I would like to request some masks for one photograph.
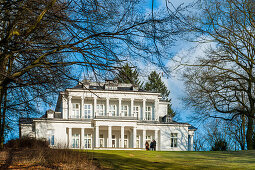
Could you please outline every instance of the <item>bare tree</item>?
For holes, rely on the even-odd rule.
[[[173,34],[177,34],[179,30],[173,23],[168,22],[174,16],[164,15],[165,11],[154,11],[151,13],[142,13],[140,1],[101,0],[6,0],[0,0],[0,102],[1,106],[0,119],[0,146],[3,146],[5,128],[7,126],[6,121],[14,115],[21,114],[38,110],[34,101],[41,102],[50,102],[50,94],[54,93],[66,87],[68,80],[79,80],[78,70],[97,73],[111,71],[117,68],[119,62],[125,60],[124,56],[128,55],[135,59],[141,58],[145,60],[155,61],[155,57],[159,64],[162,56],[163,47],[171,44],[173,38]]]
[[[203,42],[214,42],[216,47],[207,51],[207,56],[198,60],[193,66],[196,66],[194,68],[190,68],[185,72],[186,81],[186,85],[189,97],[187,99],[188,103],[194,106],[203,113],[203,116],[218,118],[220,117],[226,120],[232,120],[241,115],[245,115],[248,120],[247,132],[246,133],[247,149],[253,149],[252,142],[253,127],[255,115],[255,104],[254,87],[255,83],[254,64],[254,44],[255,36],[254,32],[255,28],[254,21],[254,1],[250,0],[238,0],[224,1],[215,0],[211,1],[203,0],[199,4],[199,8],[201,9],[196,17],[191,17],[196,25],[196,31],[203,34]]]

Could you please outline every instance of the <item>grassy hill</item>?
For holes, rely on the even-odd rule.
[[[130,151],[94,150],[87,151],[81,150],[59,149],[53,149],[49,148],[47,142],[39,140],[32,139],[24,139],[9,141],[4,150],[0,151],[0,169],[86,169],[90,170],[95,169],[150,169],[221,169],[255,169],[255,151],[220,152],[174,152],[152,151]]]
[[[94,160],[99,164],[101,168],[118,169],[255,169],[255,151],[247,151],[225,152],[181,152],[145,151],[99,151],[88,151],[90,158],[94,157]]]

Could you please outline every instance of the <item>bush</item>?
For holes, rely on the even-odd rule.
[[[7,148],[48,148],[48,146],[49,146],[47,141],[40,139],[31,138],[27,137],[22,137],[24,138],[10,140],[6,145]]]
[[[228,145],[226,141],[224,140],[226,139],[220,139],[214,142],[214,146],[212,146],[211,150],[214,151],[226,151],[228,149]]]

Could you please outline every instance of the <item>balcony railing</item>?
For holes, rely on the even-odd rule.
[[[116,119],[131,120],[138,120],[138,117],[128,116],[116,116],[102,115],[97,115],[93,117],[96,119]]]

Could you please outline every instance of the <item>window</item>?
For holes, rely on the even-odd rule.
[[[104,104],[97,104],[97,113],[99,116],[103,116],[104,114]]]
[[[72,118],[80,118],[80,104],[78,103],[73,103],[73,111],[71,117]]]
[[[136,137],[136,148],[140,148],[140,136],[138,134]]]
[[[176,133],[171,133],[171,140],[170,138],[171,142],[171,147],[177,147],[177,141],[178,137],[177,139],[178,134]]]
[[[146,106],[145,117],[146,115],[146,120],[151,120],[152,116],[152,107],[150,106]]]
[[[117,116],[116,113],[116,105],[109,105],[109,114],[113,116]]]
[[[124,135],[124,148],[128,148],[128,139],[127,135]]]
[[[121,112],[122,116],[128,116],[128,106],[126,105],[122,105],[121,108]]]
[[[126,135],[124,135],[124,148],[128,148],[128,144],[129,146],[128,141],[128,136]],[[121,137],[120,135],[119,142],[119,146],[121,146],[121,140],[122,142]]]
[[[138,106],[134,106],[133,109],[133,115],[131,116],[135,117],[139,117],[138,116],[140,113],[140,107]]]
[[[72,147],[75,148],[80,148],[80,135],[78,134],[73,134],[72,137]]]
[[[92,135],[90,134],[85,134],[84,136],[84,140],[85,148],[92,148]]]
[[[54,144],[54,130],[48,130],[47,133],[49,145],[53,146]]]
[[[172,118],[170,117],[166,117],[166,122],[172,122]]]
[[[100,147],[104,147],[104,141],[103,134],[100,134],[99,139],[100,137],[99,141]]]
[[[92,105],[90,104],[85,104],[84,107],[84,115],[85,113],[84,118],[90,119],[91,117],[92,109]]]
[[[112,135],[112,147],[115,148],[116,146],[116,140],[115,135]]]
[[[108,90],[117,90],[117,86],[108,86]]]
[[[149,144],[150,144],[152,140],[152,136],[146,136],[146,142],[147,140]]]

